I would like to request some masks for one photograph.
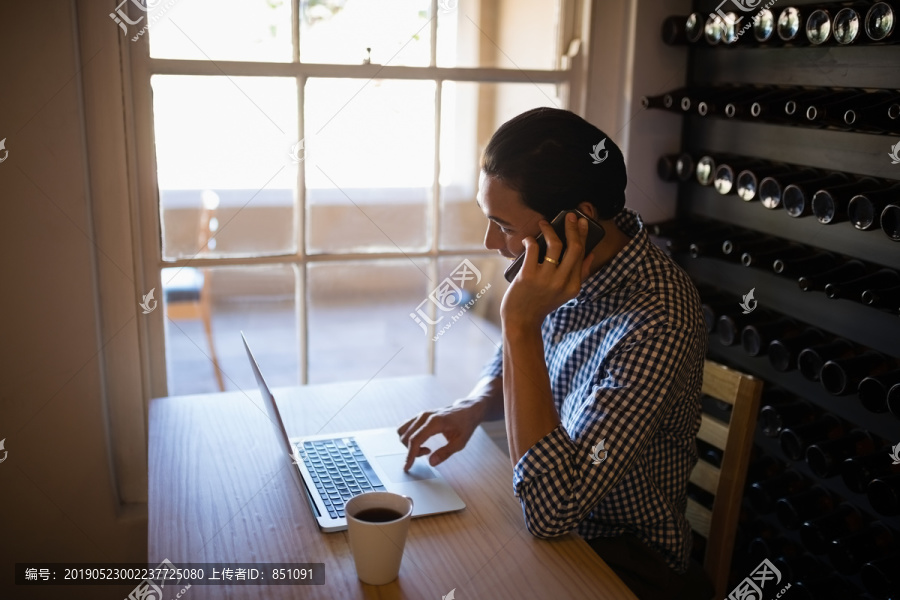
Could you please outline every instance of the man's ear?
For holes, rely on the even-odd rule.
[[[597,211],[593,204],[589,202],[585,201],[579,204],[576,208],[587,216],[595,220],[598,220]]]

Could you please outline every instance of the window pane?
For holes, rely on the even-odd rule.
[[[486,67],[530,69],[557,69],[558,44],[559,0],[448,0],[442,3],[446,8],[438,11],[437,64],[443,67]]]
[[[148,15],[151,27],[150,38],[150,56],[154,58],[209,60],[290,62],[292,58],[291,19],[291,1],[284,0],[158,0]],[[144,19],[128,30],[133,36],[148,21]]]
[[[294,266],[268,266],[264,267],[178,268],[163,269],[161,273],[163,293],[157,295],[166,310],[165,339],[169,395],[219,392],[213,358],[218,360],[225,390],[255,389],[256,384],[240,339],[240,331],[245,333],[270,386],[289,386],[299,384],[299,344],[296,314],[295,271]],[[211,334],[207,335],[205,328],[207,321],[211,327]]]
[[[444,82],[442,87],[441,166],[440,176],[442,217],[440,236],[440,248],[476,248],[482,246],[487,221],[475,201],[482,152],[496,129],[506,121],[527,110],[541,106],[558,107],[564,106],[555,85],[524,83],[484,84],[464,82]]]
[[[190,258],[200,254],[206,256],[247,256],[296,252],[297,242],[294,226],[298,166],[290,158],[291,145],[297,140],[297,88],[294,78],[167,76],[152,77],[154,101],[154,119],[162,232],[163,259]]]
[[[501,257],[468,257],[476,272],[475,277],[467,280],[462,287],[464,291],[459,307],[455,312],[445,313],[445,317],[434,326],[440,335],[435,343],[436,361],[436,375],[442,386],[456,397],[462,397],[469,392],[477,381],[484,365],[491,360],[501,340],[501,331],[499,325],[499,306],[508,285],[502,275],[509,262]],[[459,272],[463,257],[447,257],[439,260],[439,277],[443,280]],[[451,280],[458,282],[460,277]],[[454,316],[458,317],[456,321],[452,321]]]
[[[312,0],[301,3],[300,60],[308,63],[362,64],[367,58],[374,64],[399,66],[427,66],[430,62],[431,29],[429,21],[430,0]]]
[[[435,82],[415,81],[340,79],[309,79],[305,90],[306,172],[308,253],[425,250],[430,243],[428,220],[434,173],[434,124]]]
[[[427,260],[399,260],[345,263],[329,262],[308,265],[308,293],[309,383],[354,380],[366,380],[376,375],[382,377],[427,373],[427,337],[409,315],[425,297],[429,287]]]

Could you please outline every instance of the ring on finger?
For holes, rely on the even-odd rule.
[[[559,263],[557,259],[554,259],[549,257],[545,257],[544,261],[555,265],[559,265]]]

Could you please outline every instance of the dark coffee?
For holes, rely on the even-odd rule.
[[[389,508],[374,507],[376,508],[367,508],[352,516],[359,520],[372,523],[380,523],[392,521],[399,519],[404,515]]]

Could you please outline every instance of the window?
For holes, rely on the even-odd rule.
[[[560,48],[569,47],[560,18],[569,13],[566,0],[293,0],[157,0],[145,14],[129,3],[133,95],[142,216],[151,217],[159,236],[144,235],[141,254],[148,281],[157,281],[165,312],[146,330],[154,396],[219,390],[213,359],[219,364],[224,390],[254,387],[238,334],[244,330],[273,386],[435,372],[454,386],[469,386],[499,339],[495,316],[503,290],[505,261],[481,245],[486,223],[475,202],[480,154],[492,133],[506,119],[537,105],[564,107],[574,73],[560,68]],[[452,304],[466,307],[465,317],[455,321],[431,300],[433,291],[448,279],[456,284]]]

